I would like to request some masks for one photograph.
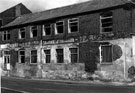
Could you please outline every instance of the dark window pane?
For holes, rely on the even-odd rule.
[[[37,30],[33,30],[32,33],[33,31],[33,37],[37,37]]]
[[[25,38],[25,32],[21,32],[21,38]]]
[[[112,30],[112,26],[111,28],[103,28],[103,32],[112,32],[113,28]]]
[[[72,26],[71,28],[70,26],[71,32],[77,32],[78,30],[78,26]]]
[[[7,40],[10,40],[10,34],[7,34]]]
[[[104,23],[108,22],[112,22],[112,18],[104,18],[106,19],[101,19],[101,22]]]
[[[31,63],[37,63],[37,56],[31,56]]]
[[[37,50],[32,50],[31,53],[31,55],[37,55]]]
[[[25,63],[25,56],[21,56],[21,63]]]
[[[50,55],[46,55],[46,63],[50,63],[51,56]]]
[[[6,34],[4,34],[4,40],[6,40]]]
[[[25,51],[20,51],[20,55],[25,55]]]
[[[73,63],[77,63],[78,55],[76,54],[71,54],[71,62]]]
[[[102,23],[102,27],[106,27],[111,26],[114,24],[112,22],[108,23],[110,22],[106,23]]]
[[[44,50],[45,54],[49,54],[50,56],[50,50]]]
[[[45,28],[45,31],[46,35],[51,35],[51,28],[47,27],[49,28]]]
[[[63,63],[64,62],[63,49],[56,49],[57,53],[57,62],[59,63]]]
[[[57,29],[58,34],[59,33],[63,33],[63,26],[58,26]]]

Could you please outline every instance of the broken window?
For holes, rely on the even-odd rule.
[[[37,26],[31,26],[31,38],[36,37],[37,37],[37,29],[38,31]]]
[[[68,21],[69,29],[69,33],[76,32],[80,31],[79,30],[79,23],[78,18],[72,18],[74,19],[69,19]]]
[[[4,31],[3,34],[3,40],[5,41],[6,40],[10,40],[10,31]]]
[[[62,34],[64,31],[64,22],[62,21],[60,21],[56,23],[55,26],[55,33],[58,34]]]
[[[112,50],[113,52],[112,45],[108,45],[110,44],[106,45],[101,45],[101,52],[100,50],[101,56],[100,54],[101,58],[100,56],[101,60],[101,62],[105,63],[109,63],[112,62],[113,59],[112,54],[113,53]]]
[[[25,30],[26,30],[24,26],[23,28],[19,29],[19,39],[24,39],[25,37]]]
[[[102,13],[100,16],[101,30],[101,32],[106,33],[114,31],[113,30],[113,16],[112,12],[104,12],[106,13]]]
[[[31,50],[31,63],[37,63],[37,50]]]
[[[25,63],[25,50],[20,50],[19,53],[19,63]]]
[[[45,61],[46,59],[46,63],[50,63],[51,59],[51,55],[50,50],[44,50],[46,57]]]
[[[52,29],[51,24],[47,24],[43,25],[43,36],[46,36],[51,35],[51,31]]]
[[[71,63],[77,63],[78,61],[78,48],[70,48],[69,51],[70,49],[71,57]]]
[[[56,49],[57,55],[57,63],[63,63],[64,61],[63,49]]]

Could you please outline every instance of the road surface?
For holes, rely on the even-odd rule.
[[[83,83],[77,83],[57,82],[56,80],[56,82],[41,80],[22,79],[14,78],[2,77],[1,83],[2,87],[2,93],[135,93],[135,86],[117,86],[105,84],[99,84],[85,83],[87,84]]]

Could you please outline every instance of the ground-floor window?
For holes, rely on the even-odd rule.
[[[102,58],[101,62],[106,63],[111,63],[112,61],[112,54],[113,52],[112,45],[101,45],[101,60]]]
[[[4,68],[8,69],[7,68],[7,64],[10,64],[10,51],[4,51]]]
[[[37,63],[37,50],[31,50],[31,63]]]
[[[45,63],[50,63],[51,59],[51,56],[50,49],[46,50],[44,50],[44,52],[46,56],[45,61],[47,62]]]
[[[77,63],[78,61],[78,48],[69,48],[71,55],[71,63]]]
[[[63,49],[56,49],[57,55],[57,63],[63,63],[64,61]]]
[[[25,50],[20,50],[19,53],[19,63],[25,63]]]

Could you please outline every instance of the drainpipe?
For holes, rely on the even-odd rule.
[[[124,41],[124,57],[125,55],[124,62],[124,79],[126,79],[126,43]]]

